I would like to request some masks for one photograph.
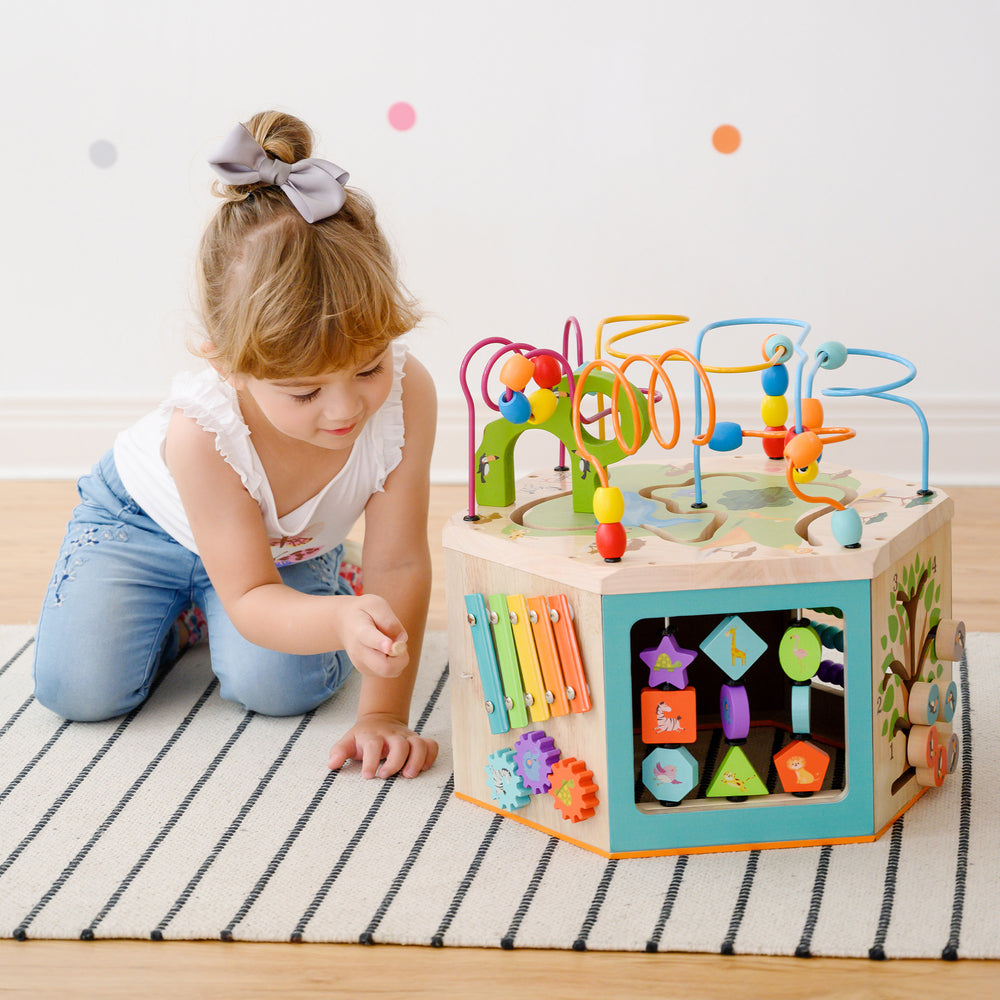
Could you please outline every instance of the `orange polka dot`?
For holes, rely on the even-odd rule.
[[[730,154],[736,151],[739,147],[741,143],[741,136],[739,131],[736,127],[726,124],[718,127],[714,132],[712,138],[712,142],[715,149],[719,152],[725,154]]]

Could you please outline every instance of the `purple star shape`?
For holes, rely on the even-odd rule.
[[[657,646],[640,652],[639,657],[649,668],[649,687],[655,687],[665,682],[681,690],[688,686],[687,669],[697,656],[697,650],[685,649],[678,644],[674,635],[668,633],[663,636]]]

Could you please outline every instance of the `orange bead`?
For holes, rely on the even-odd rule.
[[[818,436],[812,431],[807,430],[786,441],[784,453],[787,458],[791,459],[796,469],[805,469],[822,454],[822,444]]]
[[[803,398],[801,402],[802,424],[804,428],[810,428],[815,429],[823,427],[824,413],[822,404],[820,400],[815,398]]]
[[[518,353],[514,353],[507,360],[501,368],[500,381],[508,388],[517,392],[522,392],[533,376],[535,367],[531,360]]]

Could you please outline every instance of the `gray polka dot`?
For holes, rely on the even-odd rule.
[[[101,139],[92,143],[89,149],[89,156],[92,163],[96,166],[103,168],[108,168],[114,165],[118,156],[116,147],[108,140]]]

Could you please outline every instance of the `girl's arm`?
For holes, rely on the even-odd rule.
[[[295,654],[314,654],[343,648],[360,672],[394,677],[406,668],[405,656],[390,656],[395,640],[406,638],[399,620],[384,599],[374,596],[356,597],[305,595],[284,584],[274,564],[261,512],[236,473],[216,451],[215,436],[178,411],[173,414],[167,435],[166,460],[176,483],[204,566],[232,623],[246,639],[264,647]]]
[[[405,441],[401,462],[387,478],[384,492],[373,495],[366,506],[362,572],[365,592],[383,598],[400,619],[407,638],[408,653],[404,669],[395,677],[368,675],[363,678],[356,725],[331,749],[330,766],[337,769],[349,758],[361,760],[363,776],[387,776],[401,770],[405,777],[414,777],[433,763],[437,753],[437,744],[412,732],[408,725],[411,695],[419,664],[429,602],[431,563],[427,534],[430,463],[436,425],[436,401],[433,381],[424,367],[411,355],[406,362],[403,390]]]

